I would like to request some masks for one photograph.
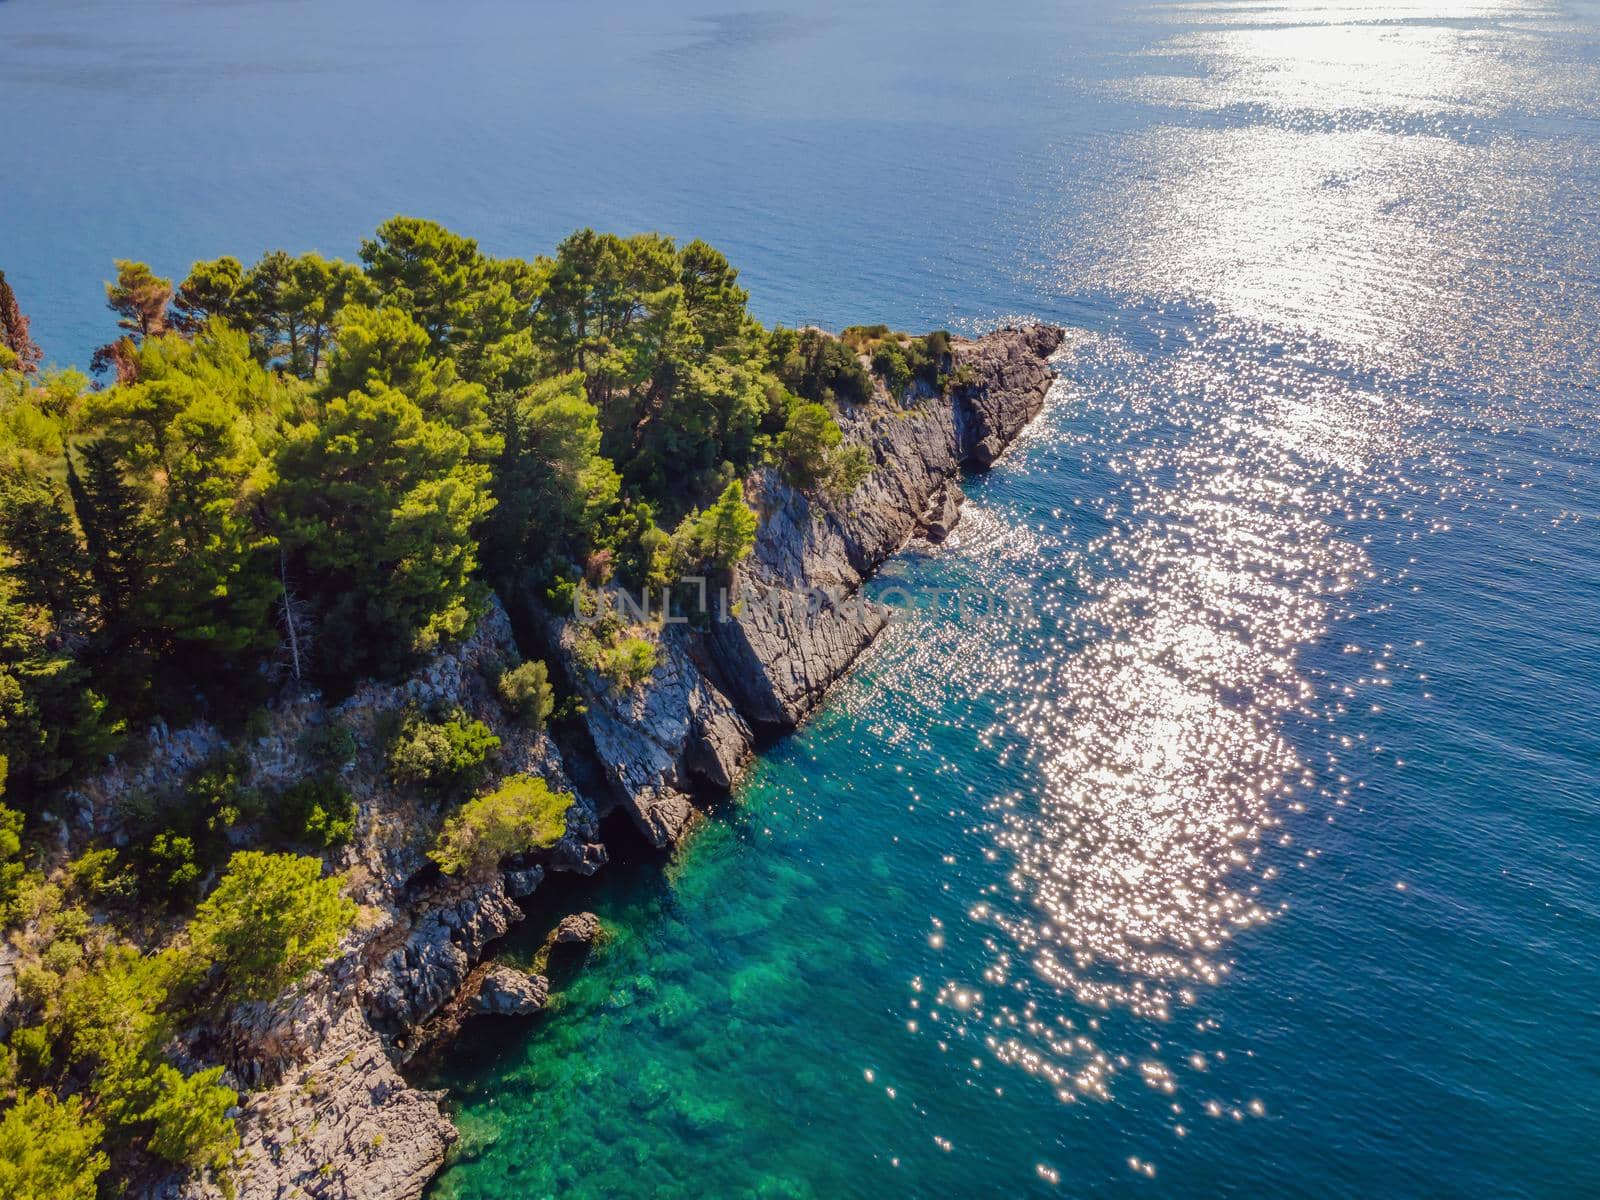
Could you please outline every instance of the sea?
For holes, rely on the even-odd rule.
[[[709,3],[705,0],[0,0],[0,262],[51,362],[81,366],[115,328],[101,289],[122,257],[179,277],[196,258],[281,248],[354,258],[361,238],[397,211],[442,220],[496,254],[537,255],[579,226],[704,238],[729,254],[763,321],[976,331],[1034,319],[1070,330],[1045,412],[971,495],[950,543],[906,549],[872,585],[882,594],[1005,593],[1011,606],[911,604],[810,723],[767,749],[746,780],[675,854],[653,856],[614,824],[612,866],[548,885],[503,953],[526,964],[563,911],[595,910],[608,934],[583,966],[562,965],[548,1013],[473,1026],[424,1080],[445,1089],[462,1137],[432,1200],[675,1197],[1561,1197],[1600,1194],[1600,14],[1592,2],[1295,0]]]

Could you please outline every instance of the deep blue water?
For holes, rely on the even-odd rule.
[[[927,611],[896,627],[814,722],[771,752],[733,802],[668,865],[613,871],[563,898],[599,910],[612,937],[545,1018],[478,1031],[444,1067],[465,1137],[439,1196],[1592,1195],[1600,1137],[1600,559],[1596,419],[1600,353],[1600,19],[1593,6],[1378,4],[815,5],[737,11],[645,4],[5,1],[0,4],[0,104],[9,152],[0,187],[0,260],[53,358],[79,362],[111,329],[97,293],[115,255],[180,273],[191,258],[281,246],[343,254],[394,210],[438,217],[501,253],[541,251],[578,223],[706,237],[731,254],[764,319],[974,329],[1028,315],[1074,327],[1057,394],[1025,442],[973,488],[958,539],[936,553],[908,551],[876,586],[1024,589],[1035,620],[1022,625]]]

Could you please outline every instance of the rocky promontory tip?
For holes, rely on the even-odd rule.
[[[959,521],[959,473],[991,466],[1042,407],[1055,377],[1048,363],[1066,336],[1061,328],[1043,324],[1001,329],[975,339],[952,339],[952,386],[940,393],[920,381],[893,397],[879,380],[869,403],[841,407],[839,422],[847,443],[866,448],[875,468],[848,497],[836,503],[798,489],[773,469],[762,469],[750,483],[760,518],[753,553],[739,568],[739,583],[763,600],[715,622],[703,633],[671,625],[662,630],[658,663],[644,685],[619,693],[575,662],[578,632],[571,621],[552,620],[549,633],[583,694],[588,730],[603,768],[644,836],[660,848],[678,841],[695,816],[694,796],[727,791],[752,753],[759,731],[791,730],[811,713],[887,623],[887,612],[872,606],[819,603],[818,596],[851,597],[882,562],[916,535],[942,542]]]

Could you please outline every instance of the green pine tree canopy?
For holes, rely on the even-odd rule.
[[[874,395],[873,353],[898,394],[916,377],[938,388],[948,376],[948,336],[913,339],[862,326],[837,339],[815,330],[764,329],[750,314],[734,268],[708,244],[577,231],[546,258],[501,260],[431,221],[396,216],[360,245],[357,264],[274,251],[250,266],[228,257],[197,263],[176,286],[140,262],[119,260],[106,292],[118,336],[94,356],[106,383],[97,391],[77,372],[42,372],[15,296],[1,295],[7,351],[0,359],[0,752],[9,761],[12,796],[25,804],[92,762],[155,714],[183,721],[211,696],[225,695],[233,711],[265,698],[286,674],[333,689],[395,671],[468,628],[490,592],[539,597],[578,566],[602,561],[621,583],[658,587],[682,569],[729,570],[750,550],[756,525],[740,482],[762,463],[777,465],[794,485],[842,500],[871,469],[865,448],[841,446],[837,411]]]

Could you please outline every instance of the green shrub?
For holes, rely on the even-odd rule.
[[[874,462],[866,447],[858,444],[839,447],[829,458],[827,473],[823,486],[830,498],[838,502],[849,496],[871,473],[874,468]]]
[[[182,900],[191,896],[200,881],[202,870],[197,857],[195,841],[190,837],[172,830],[163,830],[153,836],[145,849],[140,874],[140,889],[145,894],[167,902]]]
[[[114,848],[90,849],[70,862],[66,868],[69,881],[79,893],[93,900],[110,901],[131,899],[136,889],[136,881],[128,872],[117,869],[118,853]]]
[[[356,807],[353,797],[337,778],[325,775],[304,779],[285,790],[279,797],[278,810],[281,827],[287,836],[324,848],[330,848],[347,842],[354,835]]]
[[[554,692],[549,682],[548,669],[541,661],[528,661],[506,671],[500,676],[497,687],[502,703],[533,730],[541,730],[554,708]]]
[[[158,1064],[149,1082],[156,1094],[142,1113],[143,1120],[155,1123],[148,1142],[151,1152],[168,1161],[197,1169],[220,1170],[228,1166],[241,1143],[233,1120],[227,1113],[239,1102],[237,1093],[218,1082],[223,1069],[215,1066],[186,1077],[169,1063]]]
[[[598,673],[617,691],[628,691],[640,685],[648,679],[658,663],[659,649],[655,643],[640,637],[622,637],[608,644],[590,638],[580,642],[578,652],[579,661]]]
[[[578,588],[578,581],[566,576],[558,576],[552,582],[545,595],[545,601],[548,608],[557,615],[565,617],[572,614],[574,603]]]
[[[354,759],[358,748],[354,733],[347,725],[338,721],[328,721],[310,728],[304,738],[305,752],[315,763],[337,771]]]
[[[456,708],[442,719],[430,720],[412,711],[405,716],[389,750],[388,763],[390,779],[397,784],[438,788],[471,785],[480,774],[488,755],[500,746],[500,739],[485,725]]]
[[[355,920],[356,905],[341,894],[342,877],[322,877],[322,862],[315,857],[245,851],[234,853],[218,886],[198,907],[188,927],[188,945],[182,953],[177,974],[191,987],[207,983],[215,973],[219,1001],[269,1000],[328,959]]]
[[[623,639],[613,650],[607,668],[607,677],[620,686],[631,688],[643,683],[653,672],[659,660],[659,648],[656,643],[637,637]]]
[[[243,759],[236,755],[224,755],[214,760],[190,779],[185,790],[185,808],[192,819],[213,831],[226,830],[257,809],[258,799],[253,791],[244,786],[243,779],[247,768]]]
[[[911,384],[914,373],[905,353],[896,342],[883,342],[874,352],[872,358],[873,369],[882,377],[891,396],[899,398]]]
[[[18,1068],[26,1077],[36,1079],[43,1078],[53,1062],[53,1038],[49,1030],[43,1025],[32,1025],[15,1029],[9,1038],[9,1047]]]
[[[748,556],[754,545],[759,523],[757,515],[745,501],[742,483],[736,478],[728,483],[717,500],[696,517],[689,526],[690,536],[683,541],[698,562],[720,571],[727,571]]]
[[[47,1091],[21,1094],[0,1120],[0,1195],[26,1200],[95,1200],[98,1178],[108,1169],[109,1161],[99,1144],[104,1128],[85,1110],[80,1098],[63,1102]]]
[[[893,331],[885,324],[857,325],[847,327],[841,331],[839,340],[852,350],[858,353],[870,352],[885,339],[891,337]]]
[[[565,814],[575,800],[570,793],[553,793],[544,779],[536,776],[516,775],[505,779],[495,791],[470,801],[445,822],[430,856],[445,873],[454,875],[488,870],[512,855],[555,845],[565,833]]]
[[[798,404],[791,411],[787,427],[776,439],[777,460],[786,478],[794,485],[805,490],[823,491],[836,501],[849,495],[873,469],[872,457],[867,448],[858,444],[844,445],[842,431],[827,408],[820,404]]]
[[[22,814],[0,803],[0,924],[8,923],[10,909],[17,896],[26,872],[21,836],[24,828],[24,818]]]
[[[800,331],[774,330],[772,341],[775,369],[781,382],[794,393],[810,401],[822,403],[838,402],[860,404],[869,401],[872,395],[872,380],[849,345],[819,330],[809,329]]]
[[[974,369],[969,364],[959,364],[947,378],[946,384],[947,390],[955,390],[975,386],[978,381],[978,377]]]

